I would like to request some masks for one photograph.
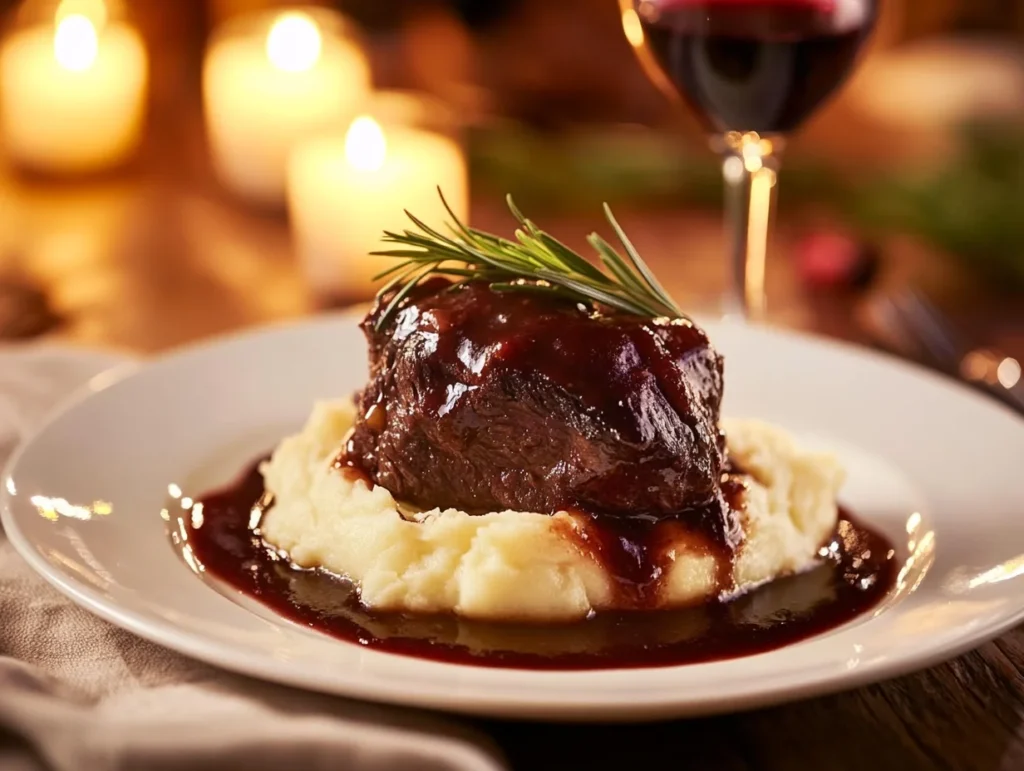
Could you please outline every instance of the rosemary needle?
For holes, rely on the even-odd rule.
[[[390,278],[377,295],[398,290],[376,322],[379,329],[400,306],[402,301],[417,284],[431,275],[445,275],[457,279],[456,284],[480,281],[488,282],[495,291],[519,291],[544,293],[591,306],[600,305],[638,316],[680,318],[683,314],[642,259],[606,204],[603,210],[625,253],[625,258],[601,236],[592,233],[587,239],[606,271],[602,270],[527,219],[508,195],[506,203],[519,224],[514,241],[466,226],[453,212],[439,188],[440,199],[452,221],[446,224],[447,234],[433,228],[406,210],[413,227],[400,233],[385,231],[382,241],[392,247],[372,253],[395,258],[400,261],[374,279]]]

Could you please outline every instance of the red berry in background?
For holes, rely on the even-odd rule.
[[[865,289],[872,283],[877,274],[880,260],[878,250],[874,245],[840,231],[817,231],[806,236],[797,244],[796,255],[798,275],[807,287],[817,290],[844,290]]]

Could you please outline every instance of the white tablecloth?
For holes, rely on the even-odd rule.
[[[454,722],[424,713],[318,696],[235,676],[194,661],[140,639],[85,612],[52,589],[23,562],[0,532],[0,770],[9,771],[52,769],[59,771],[196,771],[203,769],[374,771],[500,771],[504,766],[487,740]],[[56,347],[0,348],[0,466],[19,437],[30,432],[58,400],[92,376],[120,360],[109,354]]]

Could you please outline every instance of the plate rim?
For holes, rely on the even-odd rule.
[[[772,683],[756,685],[740,697],[703,693],[683,699],[670,693],[627,706],[612,702],[551,701],[549,691],[538,697],[494,698],[478,691],[448,690],[421,685],[410,692],[380,681],[352,680],[346,685],[316,680],[308,669],[275,661],[250,649],[227,651],[225,642],[172,626],[171,622],[127,608],[54,567],[18,526],[7,484],[34,438],[30,437],[18,445],[0,473],[0,523],[16,552],[50,585],[80,606],[105,620],[161,646],[241,675],[340,696],[390,704],[438,709],[462,714],[561,721],[630,722],[742,711],[849,689],[931,667],[984,644],[1024,621],[1024,598],[1016,611],[923,652],[905,651],[899,656],[872,661],[845,673],[810,674],[784,688]],[[288,319],[185,344],[154,357],[127,362],[101,373],[60,403],[36,430],[44,431],[88,399],[152,367],[193,353],[280,331],[339,324],[362,315],[359,309],[344,309],[307,318]],[[740,324],[747,331],[839,351],[925,377],[950,392],[1006,412],[1016,421],[1022,418],[1007,406],[941,374],[895,356],[817,334],[764,325]],[[697,320],[699,324],[718,325],[734,322]],[[461,669],[466,665],[443,664]]]
[[[224,642],[207,640],[198,635],[177,629],[166,620],[141,618],[139,613],[118,607],[88,588],[52,570],[50,565],[16,527],[10,542],[31,567],[59,592],[100,618],[160,646],[239,675],[313,692],[397,706],[433,709],[468,716],[487,716],[505,719],[539,719],[565,723],[638,722],[737,713],[848,690],[920,671],[970,651],[1004,633],[1024,620],[1024,599],[1017,612],[946,645],[930,649],[926,655],[907,654],[837,675],[832,673],[796,682],[793,686],[782,688],[769,684],[748,692],[741,697],[707,695],[682,701],[667,694],[658,700],[632,704],[627,708],[620,703],[553,702],[549,699],[511,701],[475,692],[457,694],[425,690],[406,692],[390,684],[381,690],[379,681],[373,686],[356,681],[345,688],[324,687],[324,683],[298,668],[291,670],[264,656],[243,651],[224,652]],[[10,524],[6,506],[0,509],[0,518],[6,531]],[[553,673],[583,678],[588,671]],[[439,664],[446,667],[475,669],[467,665]],[[694,665],[659,669],[682,669]]]

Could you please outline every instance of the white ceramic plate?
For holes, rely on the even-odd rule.
[[[303,423],[314,399],[351,393],[365,378],[365,345],[350,315],[263,330],[202,344],[153,362],[113,382],[95,381],[13,458],[2,480],[2,520],[9,538],[36,570],[82,606],[144,637],[211,663],[261,678],[354,697],[480,714],[563,719],[645,719],[739,709],[853,686],[933,664],[992,638],[1024,617],[1024,421],[999,405],[929,373],[858,349],[770,330],[711,324],[708,331],[726,358],[726,412],[771,420],[839,453],[850,471],[842,502],[897,542],[904,566],[897,591],[875,612],[832,632],[773,652],[721,662],[659,669],[582,672],[519,671],[454,665],[387,654],[342,642],[300,627],[196,577],[170,547],[161,515],[171,482],[191,496],[233,479],[243,466]]]

